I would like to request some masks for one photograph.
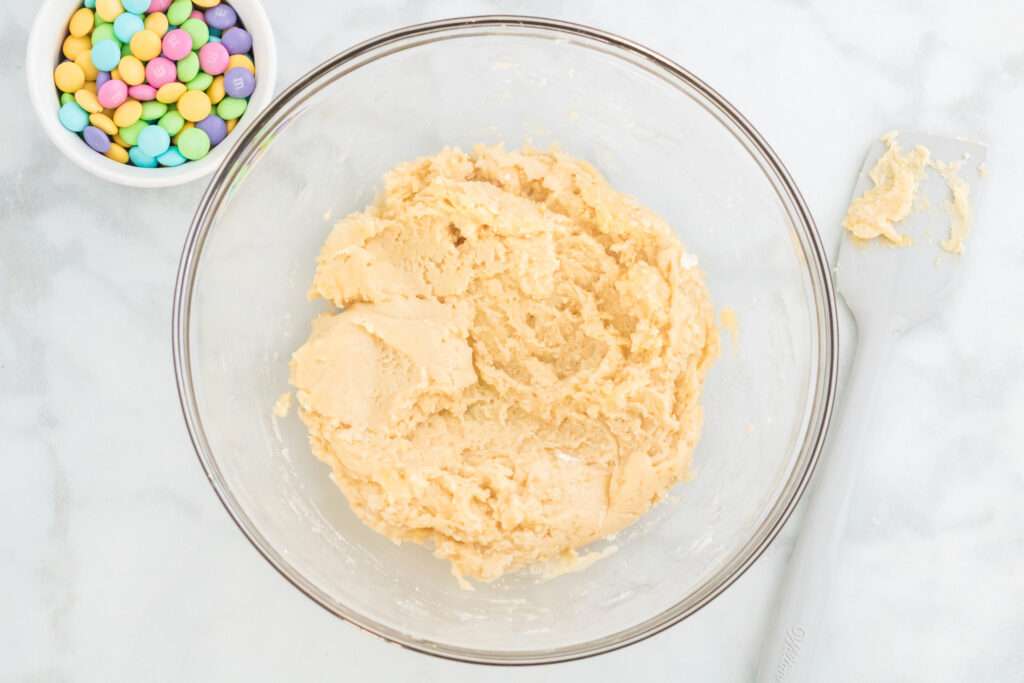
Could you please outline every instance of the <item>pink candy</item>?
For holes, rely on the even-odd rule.
[[[182,29],[175,29],[166,33],[162,40],[162,50],[163,54],[167,59],[176,61],[185,57],[192,50],[192,38],[189,33]]]
[[[197,10],[193,10],[190,15],[190,18],[194,18],[202,20],[204,20],[204,15],[201,11]]]
[[[98,101],[104,108],[113,109],[119,106],[126,100],[128,93],[128,89],[126,85],[123,81],[116,79],[112,79],[107,81],[98,89],[97,94]]]
[[[159,88],[164,84],[172,82],[176,80],[176,66],[171,60],[164,57],[156,57],[148,62],[145,68],[146,80],[148,84],[154,88]]]
[[[141,84],[128,88],[128,95],[132,98],[139,101],[149,101],[155,99],[156,93],[156,89],[149,85],[145,84]]]
[[[228,51],[221,43],[209,42],[201,47],[198,54],[200,65],[203,71],[211,75],[218,75],[223,73],[227,68],[230,58]]]
[[[159,12],[163,12],[167,10],[172,2],[172,0],[151,0],[148,10],[148,13]]]

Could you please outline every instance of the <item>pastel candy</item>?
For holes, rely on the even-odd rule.
[[[108,71],[114,69],[117,65],[121,57],[120,45],[115,40],[103,40],[93,45],[91,57],[93,63],[98,70]]]
[[[221,42],[227,49],[230,54],[239,54],[249,52],[252,48],[252,38],[248,31],[242,28],[236,26],[224,31],[221,37]]]
[[[74,93],[75,100],[78,105],[91,114],[102,112],[104,108],[99,102],[95,94],[84,88],[83,88]]]
[[[139,120],[129,126],[125,127],[119,129],[119,135],[128,146],[136,145],[139,134],[149,125],[145,121]]]
[[[239,98],[249,97],[253,92],[255,88],[255,78],[245,67],[235,67],[226,72],[224,76],[224,89],[228,96]]]
[[[165,15],[161,12],[154,12],[145,17],[144,23],[144,27],[160,37],[165,35],[169,28],[169,23]]]
[[[149,8],[150,4],[150,0],[121,0],[123,6],[126,12],[132,13],[138,15],[146,12]]]
[[[237,14],[233,8],[225,4],[219,4],[206,10],[204,14],[204,19],[209,27],[223,31],[232,27],[237,23]]]
[[[89,37],[90,45],[95,46],[96,44],[105,40],[117,40],[114,33],[113,24],[107,23],[103,23],[96,26]]]
[[[131,53],[142,61],[148,61],[156,57],[160,54],[162,44],[161,39],[154,31],[148,29],[144,29],[135,34],[132,38],[130,44]]]
[[[247,100],[235,98],[227,97],[217,105],[217,115],[227,121],[238,119],[245,112],[247,105]]]
[[[140,85],[133,86],[128,89],[128,95],[132,98],[141,102],[148,101],[155,99],[156,93],[156,89],[148,84],[142,84]]]
[[[179,25],[189,18],[193,8],[190,0],[174,0],[167,9],[166,12],[169,22],[174,25]]]
[[[158,166],[156,159],[142,151],[138,146],[133,146],[128,151],[131,163],[137,166],[145,168],[155,168]]]
[[[186,84],[188,90],[193,90],[206,91],[212,84],[213,80],[213,76],[204,72],[200,72],[197,76]]]
[[[199,53],[199,60],[202,70],[208,74],[213,75],[218,75],[223,73],[227,69],[230,56],[223,43],[207,43],[200,48]]]
[[[130,127],[140,120],[142,109],[142,104],[135,100],[127,100],[115,110],[112,118],[115,125],[122,130],[122,136],[124,138],[123,129]]]
[[[171,0],[150,0],[148,12],[165,12],[171,4]]]
[[[198,53],[191,52],[182,59],[178,61],[176,67],[178,80],[186,84],[198,75],[200,68]]]
[[[88,124],[88,113],[80,107],[77,103],[72,101],[62,105],[59,111],[58,116],[60,123],[68,130],[78,133],[83,131]]]
[[[169,31],[164,35],[162,41],[163,55],[167,58],[173,60],[178,60],[184,58],[192,49],[192,38],[186,30],[180,28]]]
[[[128,43],[135,33],[144,29],[144,24],[142,19],[138,15],[126,12],[118,16],[113,23],[113,28],[114,34],[121,43]]]
[[[84,128],[83,133],[83,137],[88,145],[94,150],[100,153],[106,153],[110,146],[111,142],[107,134],[98,128],[90,125]]]
[[[145,68],[146,82],[153,87],[158,89],[165,84],[170,83],[176,80],[176,68],[174,63],[169,59],[165,57],[158,57],[148,62]]]
[[[71,36],[78,37],[84,37],[93,29],[94,23],[94,14],[89,8],[83,7],[75,11],[69,21],[68,29]]]
[[[167,131],[169,135],[174,136],[181,130],[185,123],[184,119],[178,111],[172,109],[168,111],[159,119],[158,124]]]
[[[142,108],[141,119],[147,121],[155,121],[162,117],[168,110],[168,105],[157,101],[151,101],[142,104]]]
[[[127,150],[123,147],[113,142],[105,154],[108,158],[119,163],[126,164],[129,162],[129,156]]]
[[[69,60],[74,60],[83,51],[90,50],[93,43],[90,37],[77,37],[68,35],[62,43],[62,54]]]
[[[175,167],[185,163],[189,160],[180,152],[178,148],[174,146],[170,146],[167,150],[156,159],[159,165],[167,167]]]
[[[142,84],[146,78],[146,68],[141,61],[133,55],[128,55],[122,57],[118,65],[117,70],[121,78],[127,85],[132,86]]]
[[[98,90],[98,98],[99,102],[104,108],[113,109],[117,108],[125,101],[128,96],[128,87],[122,80],[112,79],[106,82]]]
[[[96,14],[106,22],[113,22],[124,10],[120,0],[96,0]]]
[[[225,121],[214,114],[211,115],[196,123],[196,128],[203,130],[208,137],[211,145],[215,146],[221,142],[227,135],[227,127]]]
[[[241,67],[247,69],[251,74],[255,74],[255,65],[249,57],[243,54],[236,54],[230,56],[227,69],[229,70],[236,67]]]
[[[211,141],[206,132],[197,125],[197,126],[185,131],[178,137],[177,146],[182,155],[189,160],[197,160],[205,157],[208,153],[211,145]]]
[[[183,23],[180,28],[189,34],[192,41],[190,50],[197,50],[207,43],[209,38],[209,29],[202,19],[200,14],[200,18],[190,18]]]
[[[73,93],[82,87],[85,81],[85,74],[82,68],[74,62],[66,61],[58,65],[54,72],[54,82],[58,88],[63,92]]]
[[[157,125],[148,125],[138,134],[137,145],[147,156],[155,158],[166,151],[170,145],[170,137],[167,131]]]
[[[190,90],[180,97],[177,103],[177,109],[187,121],[196,122],[203,120],[210,114],[212,106],[208,96],[203,91],[197,90]]]
[[[166,104],[171,104],[177,101],[187,90],[186,85],[177,81],[172,81],[161,86],[156,93],[156,101]]]

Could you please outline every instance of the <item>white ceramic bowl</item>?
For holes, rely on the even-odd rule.
[[[75,9],[81,5],[81,0],[46,0],[41,4],[28,39],[25,69],[29,94],[41,126],[53,143],[75,164],[102,179],[128,186],[152,188],[179,185],[208,175],[221,163],[228,149],[273,97],[277,68],[276,49],[271,25],[259,0],[229,0],[253,38],[253,55],[257,70],[257,83],[246,111],[230,135],[201,160],[189,162],[178,167],[149,169],[115,162],[89,148],[80,136],[64,128],[58,120],[59,100],[53,81],[53,70],[62,58],[61,47],[67,32],[67,23]]]

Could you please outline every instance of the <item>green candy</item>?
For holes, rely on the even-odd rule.
[[[104,40],[113,40],[119,45],[121,44],[114,33],[112,24],[108,23],[103,23],[94,28],[91,34],[91,43],[94,47],[98,43]]]
[[[171,25],[179,26],[185,22],[189,17],[193,9],[191,0],[175,0],[168,8],[166,12],[166,17]]]
[[[192,39],[192,49],[197,50],[209,41],[209,28],[203,21],[197,18],[189,18],[181,24],[180,28],[188,33]]]
[[[132,52],[129,44],[126,43],[121,46],[121,56],[123,57],[127,56],[132,55]]]
[[[210,140],[206,132],[199,128],[193,127],[181,133],[177,141],[178,150],[184,157],[190,160],[197,160],[202,158],[208,154],[210,147]]]
[[[151,121],[159,119],[167,113],[168,108],[166,104],[154,100],[142,102],[142,113],[140,118],[145,121]]]
[[[176,135],[182,128],[185,122],[184,118],[174,109],[166,112],[159,120],[157,124],[169,133],[170,137]]]
[[[191,91],[198,90],[203,91],[207,90],[213,81],[213,76],[204,72],[201,72],[187,83],[187,90]]]
[[[246,109],[247,105],[247,100],[239,98],[229,97],[225,97],[217,106],[216,111],[217,115],[226,121],[236,119],[242,116]]]
[[[70,93],[62,93],[60,96],[60,103],[62,106],[70,102],[75,102],[74,96]]]
[[[139,133],[148,125],[142,118],[130,126],[119,128],[119,136],[130,146],[134,146],[136,144]]]
[[[99,14],[94,12],[94,29],[104,23],[109,23],[102,19]]]
[[[187,84],[195,78],[199,74],[200,64],[198,56],[196,52],[192,52],[177,62],[176,66],[177,72],[177,77],[179,81]]]

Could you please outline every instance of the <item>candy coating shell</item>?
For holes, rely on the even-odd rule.
[[[70,18],[68,28],[71,36],[80,37],[86,36],[93,29],[94,21],[94,16],[92,11],[88,8],[82,7],[75,11]]]
[[[92,45],[90,37],[77,37],[68,35],[64,40],[62,44],[62,54],[69,60],[73,60],[77,58],[82,51],[90,50]]]
[[[73,93],[82,87],[85,81],[85,74],[82,68],[74,62],[66,61],[59,64],[54,71],[54,84],[63,92]]]
[[[142,111],[142,104],[135,100],[127,100],[116,109],[112,118],[114,123],[121,129],[127,128],[139,121]]]

